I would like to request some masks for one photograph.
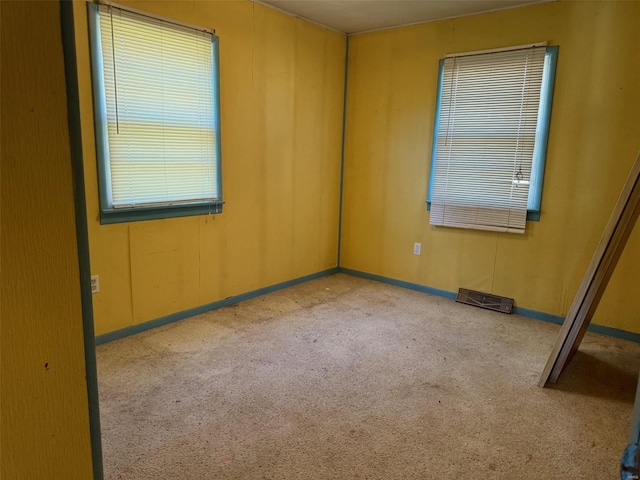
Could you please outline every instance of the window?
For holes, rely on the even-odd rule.
[[[208,32],[110,6],[89,4],[95,124],[98,162],[101,222],[109,223],[222,212],[222,203],[220,176],[220,138],[218,38]]]
[[[440,62],[428,203],[431,224],[445,226],[519,233],[524,233],[526,220],[539,220],[543,176],[557,54],[558,47],[531,46],[490,52],[448,56]]]

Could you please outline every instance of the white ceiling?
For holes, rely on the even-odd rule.
[[[542,3],[554,0],[257,0],[257,2],[274,7],[285,12],[345,33],[356,33],[385,28],[480,13],[536,3]]]

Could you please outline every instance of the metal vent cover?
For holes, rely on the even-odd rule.
[[[510,298],[498,296],[482,292],[459,288],[459,290],[456,298],[456,302],[462,303],[478,307],[505,313],[512,313],[514,300]]]

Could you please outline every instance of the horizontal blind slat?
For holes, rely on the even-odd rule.
[[[445,59],[438,122],[439,128],[436,139],[430,220],[431,224],[524,233],[533,153],[536,140],[536,130],[545,52],[544,48],[527,49]]]
[[[126,11],[100,5],[100,27],[104,68],[105,97],[109,146],[109,163],[112,185],[112,203],[114,207],[135,205],[171,203],[189,201],[206,201],[219,199],[217,171],[217,140],[214,127],[214,64],[211,35]]]

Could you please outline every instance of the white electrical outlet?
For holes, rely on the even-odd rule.
[[[91,278],[91,290],[93,294],[98,293],[100,290],[99,277],[98,275],[92,275]]]
[[[414,242],[413,254],[419,256],[421,255],[421,243],[416,242],[415,244]]]

